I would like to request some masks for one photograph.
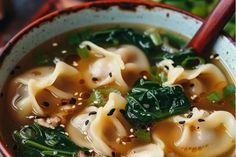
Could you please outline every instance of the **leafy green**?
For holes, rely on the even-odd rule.
[[[156,59],[162,60],[165,59],[169,59],[173,60],[176,65],[180,65],[186,68],[193,68],[201,64],[205,64],[205,60],[202,58],[196,55],[197,54],[193,51],[195,50],[189,49],[184,49],[176,53],[165,53],[160,57]]]
[[[161,84],[167,81],[167,75],[164,71],[160,69],[156,66],[152,66],[150,69],[151,79],[152,80],[160,84]]]
[[[94,105],[100,107],[105,105],[109,97],[109,94],[112,92],[121,94],[120,93],[120,91],[114,88],[108,87],[100,87],[96,89],[95,89],[92,93],[87,101],[87,104],[90,105]]]
[[[171,116],[174,115],[183,113],[189,110],[190,106],[190,102],[184,93],[180,86],[162,86],[159,84],[142,78],[137,81],[135,85],[128,93],[127,99],[128,103],[125,109],[125,116],[130,123],[136,126],[148,125],[153,122],[162,120]]]
[[[235,85],[233,84],[229,84],[223,88],[223,92],[225,97],[229,96],[235,93]]]
[[[207,96],[207,99],[212,102],[218,102],[222,100],[223,98],[223,97],[219,92],[215,91],[211,93]]]
[[[18,146],[16,151],[18,156],[26,157],[31,156],[44,156],[65,157],[72,157],[76,156],[77,152],[80,151],[85,151],[88,149],[78,147],[78,146],[73,143],[63,132],[63,128],[59,127],[58,127],[54,129],[46,128],[41,126],[36,123],[33,124],[28,126],[23,127],[21,130],[13,132],[13,138],[17,145]]]
[[[77,52],[80,57],[80,58],[84,59],[89,58],[90,54],[90,52],[87,47],[82,47],[84,48],[77,48]]]
[[[44,53],[40,52],[35,53],[33,55],[33,59],[37,64],[41,65],[48,64],[50,60],[48,55]]]
[[[150,141],[151,139],[151,135],[150,131],[148,131],[144,129],[137,129],[134,133],[135,136],[139,139],[143,141]]]

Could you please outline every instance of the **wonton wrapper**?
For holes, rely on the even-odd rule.
[[[125,127],[121,121],[120,120],[122,116],[120,112],[119,111],[120,109],[124,109],[127,102],[122,96],[116,93],[110,93],[108,102],[106,103],[104,107],[97,108],[95,107],[89,107],[83,111],[77,116],[73,118],[72,119],[67,128],[67,132],[68,132],[71,139],[77,144],[81,146],[93,149],[98,153],[103,155],[107,155],[111,156],[113,151],[111,147],[110,147],[108,143],[110,142],[114,142],[117,137],[123,137],[128,135],[128,134]],[[97,113],[95,116],[94,114],[91,118],[91,114],[90,117],[88,113],[92,111],[96,111]],[[114,113],[110,116],[106,115],[114,108],[116,109]],[[89,120],[89,124],[85,125],[84,125],[87,120]],[[107,136],[106,131],[109,130],[109,136]],[[111,138],[113,139],[108,139]]]
[[[79,61],[78,66],[79,71],[83,74],[83,77],[90,88],[96,88],[100,86],[108,85],[108,84],[120,90],[121,92],[126,93],[128,90],[128,86],[129,82],[125,82],[125,81],[122,75],[123,73],[129,77],[129,74],[133,74],[133,76],[137,77],[136,80],[139,76],[140,72],[149,70],[149,64],[147,59],[145,55],[141,50],[134,46],[130,45],[124,45],[119,48],[111,48],[107,50],[92,43],[93,42],[85,41],[79,46],[84,47],[88,46],[92,49],[90,50],[91,56],[87,59],[83,59]],[[94,82],[93,78],[97,78]],[[128,78],[125,80],[132,79]],[[136,78],[131,78],[134,79]]]
[[[221,155],[227,152],[234,147],[235,143],[235,132],[236,122],[234,117],[231,113],[224,111],[216,111],[209,113],[203,110],[198,110],[197,108],[193,108],[192,113],[193,114],[191,118],[187,118],[187,114],[179,116],[175,116],[168,120],[180,127],[181,129],[178,139],[171,139],[174,144],[173,150],[180,155],[184,157],[213,157]],[[158,137],[162,137],[157,135],[154,130],[153,135]],[[178,123],[182,121],[186,122],[183,125]],[[161,136],[173,136],[166,132],[166,135]],[[172,132],[173,133],[178,132],[177,130]]]
[[[15,83],[20,83],[23,89],[20,93],[15,93],[22,96],[22,98],[18,101],[14,105],[15,108],[21,112],[17,112],[21,118],[31,115],[33,111],[33,113],[38,116],[44,116],[45,114],[44,112],[38,103],[35,96],[41,91],[44,89],[48,89],[50,91],[55,95],[63,99],[68,99],[72,97],[72,93],[68,93],[61,90],[53,86],[54,82],[61,77],[64,76],[79,78],[79,73],[76,69],[69,65],[63,62],[58,62],[55,68],[51,67],[47,67],[37,68],[29,71],[19,76],[12,81]]]
[[[192,93],[198,95],[202,93],[206,89],[211,90],[215,88],[219,83],[226,82],[226,79],[224,75],[217,66],[214,65],[210,63],[197,66],[196,69],[190,70],[185,69],[181,66],[177,65],[179,66],[174,67],[173,64],[174,62],[171,60],[164,60],[157,64],[158,67],[162,67],[164,70],[165,68],[163,67],[168,66],[168,70],[166,70],[167,74],[167,81],[163,83],[165,84],[163,85],[170,85],[180,83],[180,84],[189,81],[189,83],[194,83],[195,85],[192,89]]]

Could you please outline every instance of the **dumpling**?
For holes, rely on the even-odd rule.
[[[96,108],[89,107],[72,119],[67,128],[69,135],[74,142],[82,146],[93,149],[99,154],[111,156],[115,148],[114,141],[119,137],[123,137],[128,135],[125,124],[125,120],[120,112],[120,109],[124,109],[127,102],[122,96],[116,93],[110,93],[108,101],[104,107]],[[89,113],[91,113],[91,111],[96,112],[96,115],[91,116]],[[81,137],[83,133],[84,137],[82,138]],[[85,140],[78,141],[81,139],[85,139]],[[83,124],[87,123],[86,126]]]
[[[231,113],[224,111],[216,111],[209,113],[203,110],[199,110],[194,107],[191,113],[193,117],[189,118],[184,116],[176,116],[173,118],[175,123],[186,122],[181,126],[183,130],[181,137],[175,142],[176,147],[176,151],[186,156],[197,157],[201,156],[208,157],[218,156],[230,150],[235,144],[235,132],[236,122],[234,117]]]
[[[162,149],[159,145],[155,144],[149,144],[135,148],[132,150],[130,152],[127,157],[164,157],[164,153],[163,148]]]
[[[19,99],[13,100],[13,104],[15,109],[20,111],[21,112],[17,112],[21,118],[31,115],[33,113],[38,116],[43,116],[46,114],[37,102],[36,95],[43,90],[46,89],[52,93],[56,97],[63,99],[68,99],[72,97],[74,95],[71,93],[65,92],[64,90],[58,89],[55,85],[56,81],[61,78],[64,77],[73,77],[77,79],[80,77],[78,70],[71,66],[63,62],[58,62],[55,68],[51,67],[47,67],[37,68],[29,71],[17,77],[13,80],[13,84],[18,85],[18,89],[16,91],[15,95],[20,97]]]
[[[231,150],[235,145],[235,132],[236,122],[234,117],[231,113],[224,111],[215,111],[211,113],[204,110],[198,110],[197,108],[193,108],[191,112],[181,115],[175,116],[158,123],[154,128],[152,132],[153,139],[155,140],[161,139],[165,144],[165,146],[171,148],[174,152],[172,153],[185,157],[213,157],[222,155],[227,152]]]
[[[125,65],[125,69],[123,70],[122,71],[122,75],[125,81],[128,85],[128,86],[132,86],[136,80],[140,77],[142,73],[145,75],[145,73],[149,72],[149,70],[150,66],[147,58],[143,51],[138,48],[138,47],[131,45],[121,45],[120,47],[115,50],[111,51],[113,52],[120,55]]]
[[[97,87],[105,85],[110,84],[118,88],[120,91],[125,92],[129,89],[126,83],[123,79],[121,72],[125,67],[124,63],[121,58],[120,55],[113,53],[88,41],[83,41],[80,46],[83,47],[90,47],[90,51],[91,55],[88,59],[83,59],[79,61],[78,65],[80,65],[78,68],[79,70],[82,74],[85,81],[90,88],[97,88]]]
[[[149,64],[147,58],[144,53],[138,48],[134,46],[130,45],[122,45],[118,48],[112,48],[104,49],[88,41],[85,41],[79,46],[84,47],[90,47],[91,56],[87,59],[83,59],[79,61],[78,66],[79,71],[84,75],[82,76],[86,79],[87,85],[91,88],[96,88],[105,85],[109,85],[119,89],[121,92],[126,93],[128,89],[128,87],[132,86],[135,81],[140,77],[140,72],[149,72]]]
[[[167,75],[167,81],[163,84],[165,85],[169,85],[181,83],[184,83],[188,81],[191,83],[196,84],[191,91],[192,94],[200,95],[205,89],[211,90],[215,88],[218,84],[227,82],[225,77],[223,73],[214,65],[210,63],[202,65],[197,66],[196,69],[190,70],[185,69],[181,66],[173,66],[174,61],[170,60],[164,60],[157,64],[158,67],[163,67],[161,68],[166,69]],[[168,69],[164,68],[168,66]]]

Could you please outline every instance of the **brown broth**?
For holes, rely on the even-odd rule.
[[[87,28],[83,28],[79,30],[74,30],[61,35],[55,37],[47,41],[34,49],[17,64],[19,68],[16,69],[14,75],[10,75],[7,80],[4,87],[3,92],[3,97],[0,97],[0,103],[1,107],[0,114],[0,125],[2,133],[1,136],[3,140],[7,142],[9,149],[13,148],[14,143],[12,139],[12,134],[14,130],[17,130],[26,124],[31,124],[34,120],[26,118],[21,121],[17,120],[15,113],[17,112],[12,106],[12,98],[16,90],[16,86],[11,86],[10,83],[12,79],[20,74],[25,72],[30,69],[37,67],[32,58],[34,54],[40,52],[44,52],[52,58],[65,58],[65,62],[79,69],[84,67],[83,66],[77,67],[79,65],[73,64],[79,60],[78,56],[70,55],[75,53],[75,49],[67,44],[67,38],[72,34],[79,31],[88,30],[98,30],[111,27],[129,27],[134,28],[141,31],[145,30],[151,27],[146,25],[139,25],[135,26],[128,24],[120,24],[118,25],[100,25],[95,27]],[[78,113],[85,107],[86,103],[86,99],[79,99],[82,94],[80,93],[85,93],[90,94],[91,90],[86,88],[84,85],[81,89],[81,84],[83,84],[83,80],[72,80],[69,78],[62,78],[56,81],[55,85],[57,88],[67,92],[76,93],[73,97],[77,100],[76,104],[81,104],[76,106],[73,110],[66,114],[65,115],[65,121],[62,123],[66,124],[72,117]],[[229,99],[224,99],[217,103],[213,104],[206,99],[206,97],[212,90],[204,92],[198,99],[192,100],[193,105],[197,106],[197,107],[211,111],[218,110],[224,110],[230,112],[235,115],[235,110],[229,103]],[[57,113],[62,108],[57,108],[62,104],[62,100],[57,98],[48,90],[44,90],[35,95],[38,102],[49,115],[53,115]],[[171,152],[173,149],[173,143],[170,142],[178,137],[179,132],[176,132],[174,137],[166,136],[166,132],[170,132],[174,130],[179,130],[175,125],[167,123],[160,122],[154,127],[156,128],[160,127],[160,135],[163,135],[164,140],[169,147],[166,147],[166,152]],[[133,140],[130,144],[128,141],[127,145],[112,144],[116,137],[109,137],[110,132],[115,130],[104,130],[106,133],[109,140],[105,141],[116,151],[118,151],[122,154],[126,154],[132,148],[142,145],[147,143],[137,140]],[[234,82],[232,78],[228,75],[227,71],[221,63],[217,61],[217,63],[213,62],[220,67],[225,74],[228,78],[229,82]],[[161,34],[165,32],[169,32],[187,41],[188,39],[179,34],[162,29],[156,29]],[[125,78],[133,78],[134,80],[128,80],[129,84],[133,84],[134,81],[137,76],[134,74],[123,74],[128,76]],[[213,90],[218,90],[222,92],[222,89],[228,82],[224,82],[218,86]],[[42,105],[46,102],[51,105]],[[48,65],[54,65],[51,61]],[[129,130],[131,126],[126,125]],[[189,93],[185,93],[190,97],[191,96]],[[52,43],[57,43],[56,46]],[[64,101],[68,102],[70,99]]]

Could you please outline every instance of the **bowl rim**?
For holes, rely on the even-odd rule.
[[[34,21],[27,25],[23,28],[7,42],[0,52],[0,69],[4,59],[5,59],[13,46],[26,34],[31,30],[36,27],[39,27],[40,24],[45,22],[54,20],[54,18],[60,15],[67,14],[79,11],[80,10],[88,9],[105,10],[113,6],[117,6],[123,9],[128,10],[132,10],[136,7],[140,6],[144,6],[149,9],[159,7],[161,8],[173,10],[180,13],[191,17],[202,22],[205,22],[202,18],[197,16],[192,13],[172,6],[157,2],[148,1],[142,0],[100,0],[96,1],[83,3],[67,8],[61,10],[57,10],[50,13]],[[0,152],[3,156],[8,157],[13,157],[12,153],[9,151],[4,141],[0,138]],[[223,32],[221,34],[225,36],[229,41],[235,45],[236,45],[232,37],[230,37],[227,33]]]

